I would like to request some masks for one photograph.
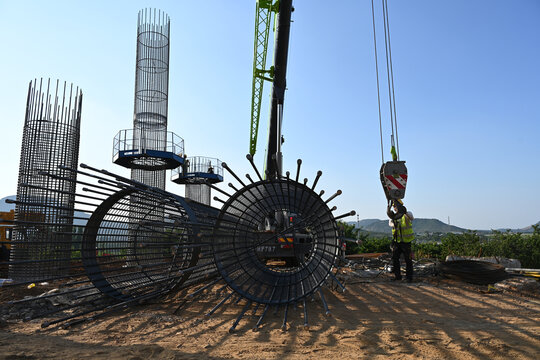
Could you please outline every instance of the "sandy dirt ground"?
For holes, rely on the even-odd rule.
[[[42,320],[5,322],[0,325],[0,359],[285,359],[499,359],[540,359],[540,297],[506,292],[489,293],[486,286],[475,286],[448,280],[428,279],[411,284],[391,282],[385,277],[373,281],[360,278],[349,281],[345,294],[325,288],[324,292],[332,314],[326,317],[320,298],[308,302],[310,328],[304,329],[303,308],[290,308],[286,331],[282,331],[283,309],[276,314],[270,310],[258,331],[252,330],[258,318],[248,311],[233,334],[228,330],[244,306],[242,302],[221,308],[211,317],[204,316],[218,301],[214,292],[209,292],[174,315],[179,298],[134,308],[66,329],[56,328],[41,328]]]

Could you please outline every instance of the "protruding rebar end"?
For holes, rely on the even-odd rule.
[[[233,333],[235,332],[235,327],[233,326],[227,331],[232,334]]]
[[[246,159],[250,161],[254,160],[253,159],[253,156],[250,154],[246,154]]]
[[[285,323],[283,326],[282,324],[281,330],[282,332],[286,332],[287,330],[287,326]]]
[[[336,193],[337,195],[341,195],[342,194],[342,190],[337,190]]]
[[[309,331],[310,328],[309,325],[304,325],[303,328],[305,331]]]
[[[322,176],[322,172],[323,173],[320,169],[317,173],[317,176],[320,176],[318,177]]]
[[[327,317],[331,317],[332,315],[330,311],[326,311],[325,314]]]
[[[297,162],[298,165],[301,165],[302,164],[302,160],[300,159],[298,159]]]
[[[222,162],[222,167],[228,169],[228,166],[226,162]]]

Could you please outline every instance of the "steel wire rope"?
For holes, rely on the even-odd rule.
[[[373,35],[374,43],[374,51],[376,70],[377,97],[378,101],[378,111],[379,121],[380,137],[381,151],[382,163],[384,163],[384,155],[383,142],[382,125],[381,106],[380,95],[379,74],[378,61],[377,48],[375,20],[373,0],[371,0],[372,14]]]
[[[382,2],[383,20],[384,32],[385,46],[386,68],[388,88],[389,106],[389,111],[391,126],[391,146],[394,147],[395,145],[395,140],[393,110],[393,101],[392,96],[390,74],[390,70],[388,46],[388,31],[386,15],[385,6],[385,0],[381,0]]]
[[[384,8],[383,10],[385,14],[386,24],[387,29],[388,45],[389,69],[388,69],[391,81],[392,102],[393,106],[393,115],[395,130],[395,136],[397,157],[399,161],[399,141],[398,136],[397,115],[395,97],[394,85],[393,68],[392,56],[391,47],[390,30],[389,19],[388,11],[387,0],[383,0]]]
[[[381,0],[382,2],[383,21],[385,49],[386,68],[388,89],[389,112],[391,128],[391,147],[395,147],[398,161],[399,159],[399,143],[397,125],[397,114],[395,102],[395,95],[393,73],[393,67],[391,51],[389,21],[387,0]],[[371,0],[374,47],[375,62],[376,68],[377,94],[378,101],[379,123],[382,163],[384,163],[383,132],[382,127],[382,117],[380,93],[379,68],[378,63],[376,32],[374,1]]]

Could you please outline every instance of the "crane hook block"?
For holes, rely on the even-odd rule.
[[[406,186],[407,182],[407,169],[405,165],[405,161],[388,161],[381,166],[380,173],[380,178],[387,200],[394,200],[403,199],[405,195]]]

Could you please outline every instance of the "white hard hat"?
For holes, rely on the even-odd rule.
[[[406,215],[412,220],[414,220],[414,217],[412,212],[411,211],[407,211]]]

